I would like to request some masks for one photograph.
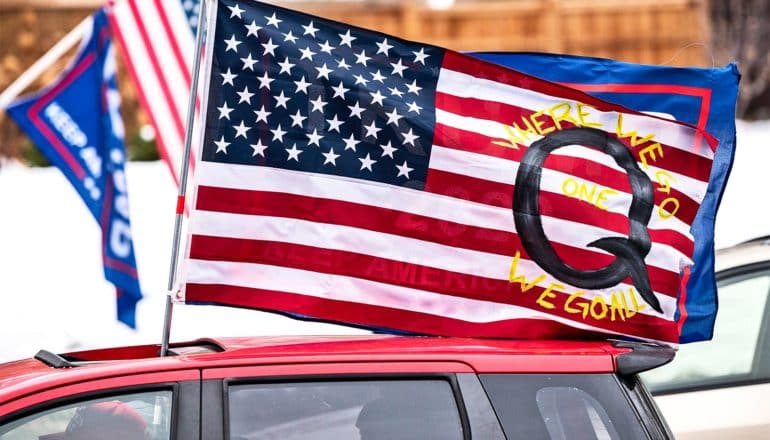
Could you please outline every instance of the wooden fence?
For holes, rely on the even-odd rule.
[[[708,54],[709,30],[707,22],[707,0],[498,0],[460,1],[448,9],[431,9],[420,2],[371,0],[354,2],[286,2],[286,6],[329,18],[424,42],[463,51],[543,51],[595,56],[652,64],[687,65],[703,66],[712,64]],[[0,0],[0,90],[4,88],[82,18],[102,4],[102,0]],[[136,104],[136,95],[124,72],[120,86],[124,97],[124,114],[129,135],[147,120]],[[0,155],[18,155],[19,135],[8,119],[0,115]],[[63,62],[56,65],[36,86],[50,80],[63,66]]]

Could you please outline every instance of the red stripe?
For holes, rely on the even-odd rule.
[[[120,42],[119,46],[137,91],[143,108],[147,113],[152,123],[155,128],[158,150],[161,157],[168,167],[176,185],[179,186],[179,180],[178,169],[174,169],[168,150],[168,146],[178,144],[172,140],[167,141],[165,131],[160,129],[158,113],[160,113],[159,109],[151,105],[144,87],[144,83],[141,79],[136,66],[126,44],[126,40],[118,21],[115,17],[113,11],[109,15],[110,22],[116,36]]]
[[[178,113],[174,104],[173,96],[169,88],[168,83],[163,75],[163,70],[159,61],[153,45],[139,13],[135,1],[128,1],[132,15],[144,45],[147,49],[148,56],[162,92],[170,111],[174,116],[172,119],[180,139],[185,138],[183,123],[184,117]]]
[[[694,127],[692,125],[679,122],[674,123],[666,119],[641,113],[609,102],[603,101],[579,90],[551,82],[485,61],[479,60],[470,56],[447,50],[444,55],[442,63],[442,68],[467,74],[472,76],[526,89],[553,96],[584,103],[602,111],[613,111],[622,113],[639,115],[652,119],[657,119],[675,125]],[[707,141],[712,151],[716,151],[717,141],[711,135],[696,128],[697,134],[702,135]]]
[[[534,110],[497,102],[456,96],[444,93],[436,93],[436,107],[457,115],[489,120],[493,120],[512,127],[515,122],[520,127],[527,128],[523,120],[527,120],[533,125],[531,118],[539,109]],[[659,161],[652,161],[650,152],[644,153],[646,161],[651,165],[661,168],[705,182],[709,180],[712,160],[675,147],[661,143],[662,158],[657,150],[652,150]],[[627,146],[638,162],[642,162],[641,152],[647,147],[656,143],[655,139],[632,146],[630,137],[621,138],[616,134],[617,127],[603,127],[609,136],[619,139],[623,144]],[[544,132],[556,129],[570,128],[578,126],[569,121],[560,121],[558,127],[548,112],[535,119],[542,123],[541,128]],[[461,144],[455,148],[467,149],[474,152],[478,143],[471,144]],[[629,134],[633,128],[626,123],[621,128],[624,134]],[[497,147],[485,149],[493,154],[497,151],[511,148]],[[637,133],[636,143],[642,138],[653,133]],[[576,111],[572,109],[571,116],[576,119]],[[526,151],[526,147],[522,147],[521,154]],[[496,141],[506,140],[489,138]],[[558,117],[562,112],[555,112]]]
[[[567,313],[564,304],[570,296],[553,288],[553,296],[541,297],[546,289],[537,285],[523,293],[519,283],[464,274],[425,266],[349,252],[287,243],[192,235],[190,258],[198,260],[255,263],[367,280],[445,295],[519,306],[581,322],[585,324],[618,332],[630,332],[636,334],[645,334],[652,327],[669,327],[675,329],[674,323],[664,319],[639,313],[627,319],[617,311],[612,321],[610,311],[603,309],[604,319],[596,319],[589,313],[583,318],[581,310],[591,302],[583,298],[573,299],[569,308],[577,313]],[[628,309],[634,310],[631,297],[625,295]],[[650,310],[637,294],[636,301]],[[617,305],[623,307],[619,295]],[[538,305],[539,300],[547,306]],[[597,314],[601,308],[597,305]]]
[[[471,132],[437,123],[435,133],[434,144],[452,149],[471,152],[513,161],[520,162],[527,149],[515,149],[491,144],[495,139]],[[576,160],[575,158],[556,155],[550,155],[545,162],[544,167],[550,170],[562,172],[583,180],[601,185],[608,188],[627,193],[632,193],[628,177],[624,172],[590,161]],[[671,186],[667,188],[653,179],[653,197],[657,208],[669,197],[675,198],[679,204],[679,209],[675,211],[675,216],[687,224],[692,224],[699,208],[699,204],[687,195]],[[431,186],[431,175],[436,170],[430,169],[426,188]],[[500,184],[509,186],[511,192],[514,185]],[[516,177],[512,171],[511,182]]]
[[[530,339],[561,339],[565,338],[588,339],[606,339],[607,335],[581,330],[552,321],[533,319],[517,319],[479,323],[470,322],[412,311],[351,302],[325,299],[279,291],[215,284],[197,284],[191,283],[186,285],[185,302],[190,303],[211,303],[301,315],[318,319],[376,328],[395,329],[423,334],[471,337]],[[673,342],[679,341],[666,326],[647,328],[649,338]]]
[[[174,33],[170,25],[169,20],[164,5],[168,6],[172,2],[158,0],[154,0],[154,4],[168,40],[174,54],[175,59],[180,71],[184,74],[184,81],[188,86],[188,90],[191,83],[191,76],[189,68],[186,63],[178,43],[178,38]]]
[[[437,170],[430,170],[425,190],[434,193],[493,206],[512,209],[512,195],[514,186]],[[622,234],[628,234],[628,216],[621,214],[602,210],[594,205],[569,196],[545,191],[541,191],[539,197],[540,213],[545,216],[582,223]],[[692,238],[671,229],[658,229],[648,228],[652,241],[657,243],[668,244],[688,256],[692,256],[694,249]]]
[[[196,209],[209,211],[293,218],[322,223],[342,225],[428,241],[445,245],[512,257],[519,250],[523,258],[528,259],[517,233],[481,228],[399,211],[342,201],[279,193],[242,190],[199,186]],[[574,262],[575,267],[586,269],[601,267],[612,262],[613,256],[586,249],[578,248],[558,243],[552,243],[556,252],[567,261]],[[649,265],[648,270],[654,290],[672,296],[676,295],[679,279],[677,273]]]

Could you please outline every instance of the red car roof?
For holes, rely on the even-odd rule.
[[[37,359],[29,359],[0,364],[0,404],[21,395],[63,385],[98,379],[121,377],[135,374],[245,366],[361,362],[456,362],[468,365],[476,372],[525,372],[534,373],[615,372],[617,356],[633,350],[618,347],[606,341],[501,340],[373,335],[357,336],[245,337],[204,340],[170,345],[174,356],[158,357],[159,345],[149,345],[91,350],[65,354],[60,359],[66,363],[68,359],[76,366],[69,368],[54,368]]]

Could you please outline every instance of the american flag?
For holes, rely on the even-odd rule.
[[[689,126],[637,113],[570,89],[447,50],[260,3],[222,0],[218,1],[208,83],[204,138],[195,175],[187,251],[179,284],[185,301],[248,307],[364,326],[429,334],[488,337],[562,337],[597,331],[672,342],[678,341],[674,318],[681,269],[691,263],[693,241],[688,229],[706,190],[713,153],[711,138]],[[511,208],[517,170],[528,147],[545,133],[580,125],[597,127],[621,141],[654,184],[654,207],[648,227],[652,243],[645,260],[651,285],[662,311],[657,312],[634,293],[630,278],[603,289],[585,290],[557,279],[529,257],[516,230]],[[545,162],[538,197],[543,228],[558,256],[573,267],[588,270],[611,264],[615,256],[586,244],[605,237],[627,237],[631,186],[627,175],[612,158],[588,146],[572,145],[554,152]],[[525,119],[541,125],[525,134],[511,127]],[[679,207],[672,213],[657,209],[674,193]],[[570,195],[566,188],[573,183],[586,189]],[[600,202],[593,196],[602,189],[607,198]],[[556,115],[569,107],[572,116]]]
[[[110,2],[110,18],[114,33],[119,41],[123,56],[143,107],[148,114],[154,127],[160,155],[169,166],[173,177],[178,182],[184,147],[185,129],[195,42],[200,4],[198,0],[115,0]]]

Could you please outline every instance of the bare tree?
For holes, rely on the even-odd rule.
[[[770,0],[711,0],[710,10],[713,44],[718,60],[737,60],[742,73],[737,110],[738,117],[758,116],[763,113],[770,112]]]

